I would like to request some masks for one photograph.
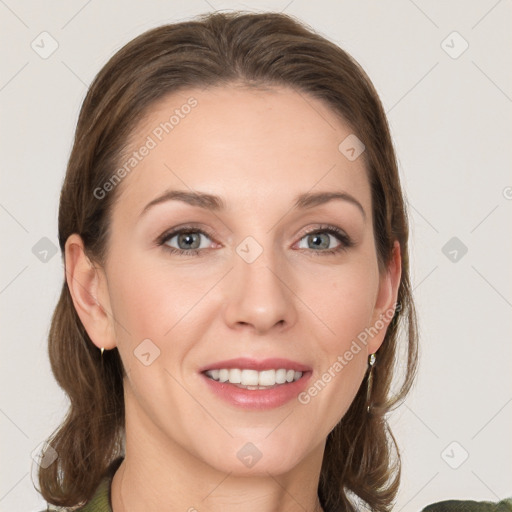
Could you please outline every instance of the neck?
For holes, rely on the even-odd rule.
[[[239,512],[241,508],[246,512],[322,512],[317,493],[318,484],[323,454],[324,444],[315,449],[290,471],[276,475],[267,472],[254,476],[220,471],[204,462],[167,436],[147,419],[142,411],[138,410],[136,415],[127,406],[125,458],[115,474],[112,482],[111,497],[113,512],[132,512],[142,510],[149,512],[180,510],[190,512]]]

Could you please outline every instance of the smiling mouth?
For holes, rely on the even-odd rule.
[[[234,368],[226,369],[214,369],[203,372],[207,377],[221,383],[231,384],[242,389],[255,390],[266,390],[292,383],[297,381],[302,378],[304,372],[281,368],[259,371],[251,369],[244,369]]]

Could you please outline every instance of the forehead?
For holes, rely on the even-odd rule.
[[[151,107],[132,134],[129,151],[120,164],[128,171],[120,186],[121,203],[130,203],[130,207],[140,211],[148,201],[168,188],[193,189],[226,197],[229,203],[254,207],[282,203],[304,192],[319,190],[342,190],[358,195],[360,201],[369,205],[370,194],[363,157],[351,161],[339,150],[340,143],[352,134],[352,129],[323,102],[308,95],[285,87],[262,89],[230,86],[204,89],[190,89],[168,95]]]

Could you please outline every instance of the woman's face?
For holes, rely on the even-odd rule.
[[[344,123],[320,101],[283,87],[263,91],[221,87],[204,90],[192,90],[167,97],[154,107],[136,130],[131,153],[119,166],[119,197],[113,208],[107,260],[104,269],[104,302],[112,335],[94,341],[110,349],[117,344],[126,371],[125,388],[127,431],[136,431],[141,443],[186,452],[198,460],[227,473],[281,474],[322,449],[327,435],[345,414],[363,380],[369,354],[376,351],[383,339],[399,281],[399,263],[387,273],[379,275],[372,221],[371,192],[362,156],[354,159],[362,148]],[[282,383],[284,378],[299,380]]]

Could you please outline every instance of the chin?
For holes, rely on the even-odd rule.
[[[242,439],[232,439],[228,446],[223,446],[219,444],[215,454],[211,453],[205,454],[204,461],[217,470],[226,473],[230,473],[234,476],[268,476],[268,474],[277,475],[287,473],[297,466],[307,455],[303,441],[297,446],[291,443],[273,442],[266,440],[251,442],[247,436]]]

